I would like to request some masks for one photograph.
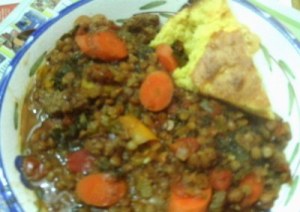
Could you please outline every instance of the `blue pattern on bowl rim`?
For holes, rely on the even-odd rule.
[[[7,87],[12,76],[15,70],[15,67],[37,38],[43,34],[45,30],[55,23],[61,18],[67,15],[74,10],[83,5],[93,0],[83,0],[75,3],[69,6],[60,12],[57,16],[50,20],[40,27],[37,31],[32,34],[26,43],[18,52],[14,58],[5,72],[0,82],[0,119],[3,103],[3,101]],[[0,202],[0,211],[4,211],[21,212],[25,210],[22,207],[18,202],[15,195],[12,190],[9,184],[3,166],[2,155],[0,150],[0,194],[5,202]],[[253,12],[259,16],[264,19],[274,27],[276,28],[278,32],[282,34],[296,50],[300,54],[300,41],[296,40],[298,39],[288,31],[287,31],[285,27],[273,17],[255,6],[247,0],[232,0],[249,9]],[[1,145],[0,148],[1,151]]]

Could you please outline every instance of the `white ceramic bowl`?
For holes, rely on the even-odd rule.
[[[15,166],[14,161],[20,153],[19,130],[18,126],[21,106],[28,84],[31,79],[30,70],[36,61],[44,52],[48,52],[55,46],[55,42],[66,32],[72,28],[74,19],[81,15],[92,15],[101,13],[114,20],[131,17],[134,13],[153,12],[159,14],[164,20],[166,15],[177,11],[188,1],[182,0],[153,1],[149,0],[116,0],[112,1],[102,0],[87,0],[79,2],[64,10],[55,18],[43,26],[30,37],[26,44],[13,59],[2,80],[0,86],[0,191],[7,204],[10,211],[26,211],[33,212],[37,210],[35,203],[36,197],[31,191],[24,187],[20,180],[20,175]],[[290,123],[293,137],[285,151],[288,160],[292,171],[293,184],[283,186],[278,199],[272,210],[280,212],[285,211],[294,212],[299,211],[299,205],[296,198],[300,196],[299,173],[300,156],[299,152],[300,138],[300,86],[300,43],[269,15],[256,8],[246,0],[234,0],[229,3],[239,20],[249,26],[251,30],[257,33],[260,37],[265,50],[258,52],[255,58],[256,64],[262,75],[275,112]]]

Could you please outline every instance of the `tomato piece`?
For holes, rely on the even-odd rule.
[[[231,171],[226,169],[216,169],[212,171],[210,175],[210,181],[212,185],[212,186],[215,190],[222,191],[227,190],[231,185],[233,176]]]
[[[200,145],[197,140],[196,138],[188,137],[184,138],[180,138],[175,141],[170,147],[171,149],[178,158],[184,161],[185,160],[187,159],[189,155],[195,152],[199,149]]]
[[[84,149],[70,153],[67,157],[67,166],[70,171],[74,173],[79,173],[89,171],[93,165],[94,159],[88,151]]]
[[[48,171],[44,165],[39,159],[34,156],[26,156],[22,164],[22,170],[26,177],[31,180],[39,180],[46,176],[48,172]]]
[[[250,173],[242,179],[240,184],[241,188],[247,189],[249,192],[244,198],[240,205],[243,207],[250,207],[258,201],[262,194],[264,189],[264,183],[261,177],[260,177],[254,173]]]

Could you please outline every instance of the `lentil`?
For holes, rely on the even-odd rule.
[[[271,208],[282,184],[290,181],[289,167],[282,152],[290,137],[289,125],[280,119],[269,121],[252,115],[216,100],[188,91],[176,86],[172,101],[166,109],[158,112],[147,111],[141,104],[139,98],[139,89],[147,74],[160,69],[154,50],[148,45],[159,30],[159,18],[155,15],[146,14],[135,16],[127,20],[122,26],[118,26],[102,15],[96,15],[92,17],[82,16],[76,20],[74,30],[65,34],[56,44],[55,48],[46,56],[46,61],[37,72],[34,85],[29,90],[23,107],[22,126],[26,126],[22,134],[22,145],[24,161],[34,158],[34,170],[23,167],[21,172],[34,189],[41,190],[45,207],[50,211],[59,211],[65,209],[64,201],[68,201],[69,209],[73,211],[108,211],[112,212],[141,211],[149,212],[156,211],[167,211],[172,184],[180,183],[186,190],[187,195],[201,195],[201,189],[211,187],[209,176],[213,169],[224,169],[234,173],[230,188],[226,191],[214,191],[210,211],[249,211],[240,204],[245,196],[249,195],[252,189],[246,186],[240,187],[239,183],[247,175],[254,172],[265,181],[264,190],[259,201],[251,205],[251,211],[263,211]],[[84,176],[99,172],[107,172],[127,182],[129,191],[119,202],[109,208],[97,208],[80,201],[74,190],[77,182]],[[128,57],[120,61],[107,62],[90,58],[81,52],[74,39],[77,33],[96,32],[113,29],[126,44],[129,53]],[[141,132],[129,132],[118,119],[126,115],[134,116],[153,134],[152,139],[139,143],[134,139],[148,136]],[[67,155],[83,149],[89,159],[82,172],[72,172],[67,165],[70,161]],[[177,139],[195,139],[199,148],[194,149],[188,145],[175,151],[171,148]],[[185,64],[184,45],[178,41],[172,45],[181,65]],[[41,177],[43,182],[51,186],[51,192],[40,184]],[[59,196],[64,198],[52,198]]]

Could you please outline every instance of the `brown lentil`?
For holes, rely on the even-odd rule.
[[[147,111],[141,104],[139,98],[139,89],[147,74],[162,69],[156,57],[155,50],[148,45],[159,30],[159,19],[157,15],[141,14],[127,20],[119,27],[102,15],[89,16],[81,16],[75,22],[74,30],[67,33],[57,42],[55,47],[46,57],[46,61],[36,74],[34,86],[29,90],[23,108],[22,126],[27,129],[22,132],[23,158],[35,157],[45,168],[42,182],[52,186],[51,194],[35,180],[31,181],[29,176],[24,176],[34,188],[40,190],[45,197],[44,204],[49,211],[60,211],[64,206],[62,201],[69,201],[70,210],[79,211],[103,211],[116,212],[143,211],[148,212],[167,211],[169,198],[173,185],[178,184],[185,188],[184,195],[199,196],[204,189],[211,188],[213,184],[210,174],[215,170],[228,170],[233,176],[227,191],[213,191],[212,199],[209,208],[213,211],[247,211],[241,204],[242,199],[252,192],[249,186],[239,186],[241,180],[248,174],[254,173],[262,178],[265,183],[263,192],[259,200],[251,206],[251,211],[261,211],[270,209],[282,184],[290,181],[289,167],[282,151],[291,136],[288,124],[279,119],[270,121],[259,118],[221,102],[175,86],[172,102],[166,109],[158,112]],[[128,192],[120,201],[108,208],[98,208],[81,201],[76,194],[75,188],[78,181],[87,175],[101,172],[108,173],[125,181],[128,186]],[[79,33],[94,33],[107,30],[115,30],[118,35],[126,44],[129,54],[124,60],[108,62],[90,58],[82,52],[76,43],[74,36]],[[132,135],[120,121],[120,117],[129,115],[136,118],[148,130],[155,135],[155,139],[139,142],[134,139],[145,136],[142,131]],[[71,155],[79,152],[88,155],[85,162],[76,161],[75,166],[84,162],[84,169],[79,171],[72,170]],[[188,144],[174,151],[177,140],[182,139],[196,139],[196,148]],[[178,41],[171,46],[184,55],[184,45]],[[180,60],[186,60],[186,56],[178,54]],[[57,201],[49,196],[62,196]],[[221,109],[216,113],[212,112],[214,108]],[[26,173],[26,166],[24,165],[22,174]]]

